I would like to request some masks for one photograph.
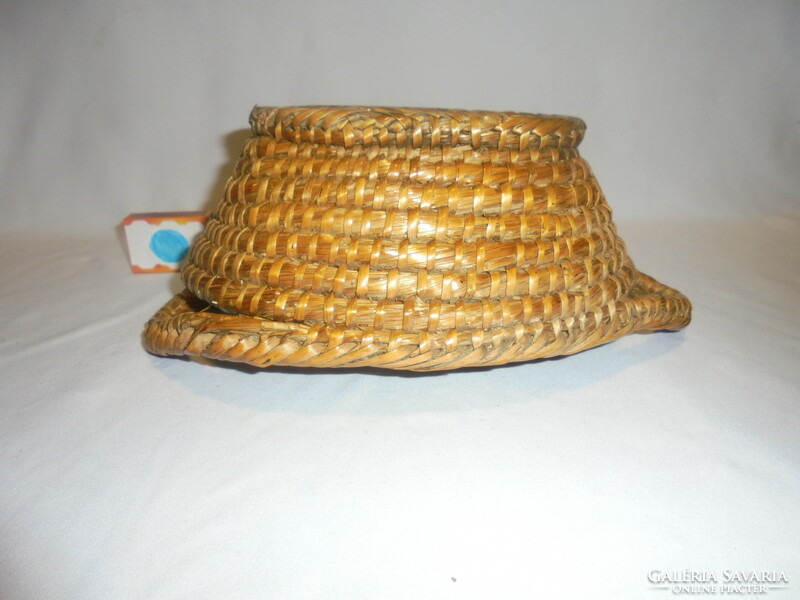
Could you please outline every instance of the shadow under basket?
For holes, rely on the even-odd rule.
[[[222,198],[201,235],[194,241],[182,272],[187,289],[167,303],[145,326],[145,349],[158,355],[193,355],[266,367],[272,365],[333,368],[370,367],[421,371],[495,365],[575,353],[633,332],[683,329],[691,319],[691,304],[685,296],[636,270],[612,222],[611,210],[589,166],[576,151],[586,129],[581,119],[519,113],[362,107],[254,108],[250,118],[253,134],[247,141]]]

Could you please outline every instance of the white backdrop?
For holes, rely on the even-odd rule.
[[[800,191],[800,4],[795,1],[581,1],[303,2],[116,0],[0,0],[0,431],[0,599],[100,598],[650,598],[662,600],[683,595],[648,582],[648,572],[751,570],[784,572],[789,582],[766,596],[789,599],[800,593]],[[200,209],[214,206],[244,140],[252,105],[343,104],[422,106],[559,113],[583,117],[589,128],[581,149],[605,191],[633,260],[643,270],[690,296],[695,320],[685,331],[631,337],[564,359],[432,376],[243,369],[147,355],[138,342],[143,324],[181,285],[176,276],[132,276],[113,229],[130,212]]]
[[[4,1],[0,10],[0,74],[3,82],[0,127],[0,187],[4,205],[1,229],[108,230],[130,211],[194,209],[213,205],[239,149],[252,105],[363,104],[511,110],[581,116],[590,128],[582,148],[620,219],[733,218],[799,210],[795,192],[800,182],[800,8],[796,2],[707,1],[539,2],[510,1],[290,2],[118,0]]]

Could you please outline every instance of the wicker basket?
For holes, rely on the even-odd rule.
[[[580,119],[516,113],[353,107],[254,108],[250,118],[253,135],[247,142],[224,195],[202,235],[194,242],[182,273],[187,289],[162,308],[147,324],[143,340],[148,351],[162,355],[198,355],[259,366],[368,367],[413,370],[438,370],[499,364],[574,353],[636,331],[677,330],[689,324],[691,307],[688,298],[636,270],[612,222],[611,211],[589,167],[576,150],[586,128]]]

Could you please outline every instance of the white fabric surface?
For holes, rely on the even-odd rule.
[[[774,219],[748,223],[632,223],[619,226],[640,266],[681,287],[695,302],[694,322],[684,332],[635,335],[571,357],[493,369],[425,376],[346,372],[258,371],[149,356],[138,345],[142,325],[178,286],[175,276],[131,276],[115,239],[7,236],[0,246],[4,314],[0,344],[2,515],[0,598],[213,598],[666,597],[668,592],[650,592],[646,576],[651,569],[785,569],[794,595],[800,574],[800,415],[799,220]]]
[[[767,596],[792,599],[800,589],[800,124],[800,5],[793,2],[551,2],[329,3],[32,1],[0,4],[0,278],[0,599],[103,598],[669,598],[646,579],[649,571],[784,570],[789,587]],[[593,166],[637,267],[687,294],[694,303],[694,321],[684,332],[637,335],[563,359],[438,375],[250,369],[150,356],[139,345],[143,323],[182,286],[175,275],[130,275],[114,226],[130,211],[199,209],[214,203],[240,147],[249,109],[254,104],[345,103],[507,109],[577,114],[590,124],[582,152]]]

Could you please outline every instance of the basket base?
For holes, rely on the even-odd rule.
[[[636,284],[629,295],[605,307],[602,311],[562,320],[536,321],[488,330],[420,332],[386,331],[277,322],[255,317],[220,313],[187,291],[175,296],[147,323],[143,336],[144,347],[153,354],[198,356],[264,367],[275,365],[328,368],[349,368],[372,367],[397,370],[432,371],[496,365],[571,354],[612,341],[628,333],[661,330],[678,330],[689,324],[691,317],[691,304],[685,296],[639,272]]]

